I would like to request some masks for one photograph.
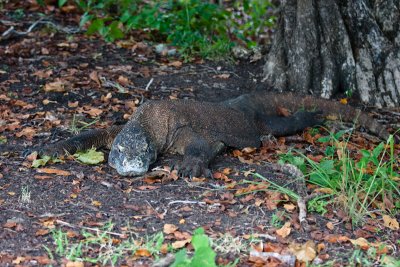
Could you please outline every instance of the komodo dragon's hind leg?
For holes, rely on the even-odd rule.
[[[104,147],[110,149],[113,141],[118,133],[120,132],[124,125],[115,125],[117,126],[112,126],[106,129],[97,129],[88,131],[80,134],[64,141],[61,141],[51,145],[46,146],[38,150],[41,156],[46,155],[53,156],[57,157],[66,154],[73,154],[77,152],[77,151],[89,149],[93,147],[96,148],[102,148]]]
[[[260,127],[262,130],[262,134],[271,134],[275,136],[286,136],[294,134],[303,130],[308,127],[312,127],[318,125],[322,125],[323,121],[320,116],[323,113],[319,111],[313,112],[303,111],[299,111],[292,115],[288,117],[276,116],[268,116],[265,118],[259,118]]]

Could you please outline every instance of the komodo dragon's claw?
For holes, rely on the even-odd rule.
[[[199,159],[194,157],[187,157],[181,162],[183,163],[174,166],[174,168],[178,170],[178,174],[181,178],[186,177],[192,178],[195,177],[199,177],[204,176],[208,178],[212,178],[212,174],[211,170],[206,166],[208,165]]]

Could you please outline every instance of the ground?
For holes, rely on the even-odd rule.
[[[41,26],[26,35],[0,40],[0,119],[1,139],[5,142],[0,149],[0,266],[23,265],[67,265],[72,262],[57,254],[52,229],[62,229],[68,232],[72,242],[83,239],[81,230],[94,231],[112,222],[115,245],[131,234],[140,239],[164,231],[166,245],[189,238],[196,228],[203,227],[207,235],[216,240],[229,233],[246,251],[218,249],[218,263],[225,264],[239,258],[239,266],[262,266],[266,261],[249,257],[250,245],[261,251],[271,251],[284,254],[290,244],[304,244],[310,240],[317,246],[319,260],[325,262],[333,260],[337,266],[348,262],[356,247],[348,240],[363,237],[372,242],[381,242],[389,248],[386,252],[398,258],[400,233],[383,227],[380,221],[370,217],[364,225],[353,227],[340,210],[328,205],[326,214],[310,213],[306,216],[311,228],[303,232],[298,222],[298,210],[289,206],[296,203],[277,192],[251,189],[244,181],[256,179],[248,171],[258,173],[280,184],[296,190],[291,175],[276,170],[277,154],[286,152],[291,147],[316,152],[324,150],[306,133],[267,142],[261,149],[240,151],[231,149],[219,156],[211,166],[215,179],[199,179],[192,181],[186,178],[178,178],[167,169],[179,156],[167,155],[154,164],[155,170],[147,177],[138,179],[121,177],[105,163],[89,166],[70,159],[38,169],[32,168],[30,159],[23,156],[23,150],[48,144],[74,135],[71,131],[82,126],[79,122],[93,123],[88,128],[101,128],[126,121],[138,105],[147,99],[186,98],[216,102],[254,90],[260,83],[263,60],[220,63],[206,62],[199,59],[186,64],[177,58],[169,58],[156,53],[153,46],[137,40],[108,44],[96,37],[89,37],[81,33],[71,34]],[[0,19],[11,22],[0,24],[0,33],[12,26],[23,32],[38,19],[34,12],[18,20],[13,19],[8,12],[1,12]],[[120,258],[117,265],[144,266],[150,265],[154,258],[149,255],[137,253]],[[388,124],[400,119],[399,113],[386,111],[373,112],[382,118],[390,117]],[[284,222],[290,222],[291,233],[283,238],[277,232]],[[363,145],[368,148],[377,143],[375,138],[363,140]],[[56,20],[57,24],[64,26],[72,22],[63,17],[65,21]],[[259,239],[252,245],[249,240],[251,234]],[[364,133],[356,132],[355,138],[365,137]],[[269,264],[278,264],[279,260],[269,259]],[[171,224],[179,228],[168,232]],[[250,194],[239,195],[241,188]],[[277,216],[283,223],[275,224]]]

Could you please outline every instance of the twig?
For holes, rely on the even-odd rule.
[[[182,204],[193,204],[206,205],[206,203],[202,201],[191,201],[179,200],[175,200],[177,201],[172,201],[168,203],[168,206],[179,203]]]
[[[13,25],[7,30],[1,34],[0,39],[0,41],[8,39],[14,36],[23,36],[27,35],[31,32],[32,32],[35,27],[40,24],[44,24],[49,25],[58,30],[69,34],[77,33],[81,31],[81,29],[72,28],[68,27],[63,27],[56,24],[50,21],[43,21],[43,17],[32,24],[27,30],[28,31],[17,31]],[[7,24],[11,25],[13,23],[6,21],[3,20],[1,21],[3,24]]]
[[[153,82],[154,78],[151,78],[146,87],[145,86],[145,91],[149,91],[148,90],[150,86]]]
[[[122,238],[126,238],[126,234],[122,234],[108,231],[101,230],[97,228],[92,228],[83,226],[73,225],[67,222],[65,222],[61,220],[56,220],[57,223],[62,225],[65,226],[76,229],[76,228],[80,229],[84,229],[90,231],[92,231],[98,233],[100,232],[115,236],[121,237]]]
[[[152,264],[151,266],[154,267],[167,267],[171,265],[175,260],[175,254],[170,254],[172,253],[168,254],[167,253],[166,257],[165,257],[161,259],[157,262]]]
[[[253,250],[251,251],[250,252],[250,257],[253,257],[260,258],[264,261],[266,261],[270,258],[272,257],[277,259],[281,261],[281,263],[285,266],[295,266],[296,258],[294,255],[282,255],[278,253],[274,252],[260,252]]]

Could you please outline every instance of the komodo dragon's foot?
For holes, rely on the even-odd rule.
[[[210,169],[208,168],[208,164],[204,163],[201,159],[194,157],[186,156],[182,162],[174,166],[174,170],[175,168],[178,172],[179,177],[190,177],[188,178],[199,177],[204,176],[208,178],[212,178],[212,173]]]

